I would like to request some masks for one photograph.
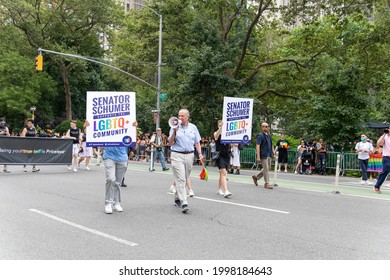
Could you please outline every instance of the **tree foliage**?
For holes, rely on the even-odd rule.
[[[13,26],[22,32],[31,48],[30,54],[34,48],[36,52],[39,47],[59,52],[76,54],[85,56],[100,57],[103,55],[103,50],[100,46],[98,34],[104,31],[108,32],[110,27],[115,21],[117,14],[117,6],[114,0],[71,0],[54,2],[46,0],[24,0],[20,1],[6,0],[2,0],[2,14],[12,22]],[[65,115],[69,120],[72,116],[72,101],[73,87],[71,73],[75,68],[87,70],[86,63],[79,60],[69,59],[63,56],[45,55],[45,66],[52,64],[56,65],[56,71],[61,80],[63,88],[63,93],[65,97]]]

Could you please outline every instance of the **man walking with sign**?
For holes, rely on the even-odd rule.
[[[271,160],[274,156],[274,148],[272,143],[272,139],[268,132],[268,127],[269,127],[267,123],[262,123],[262,132],[257,135],[256,142],[256,153],[257,157],[256,160],[258,163],[261,162],[262,168],[258,174],[252,176],[253,181],[256,186],[258,186],[258,182],[264,175],[264,182],[265,180],[264,188],[269,189],[273,189],[269,182],[269,170],[271,166]]]

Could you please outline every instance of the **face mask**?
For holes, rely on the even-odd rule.
[[[363,142],[368,138],[366,138],[362,137],[361,140]]]

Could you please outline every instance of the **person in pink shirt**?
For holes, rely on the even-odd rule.
[[[381,173],[379,174],[378,179],[374,187],[376,193],[381,193],[380,188],[383,183],[386,179],[387,176],[390,172],[390,133],[389,128],[388,128],[384,130],[384,134],[379,138],[377,142],[377,146],[383,146],[383,151],[382,166],[383,168]]]

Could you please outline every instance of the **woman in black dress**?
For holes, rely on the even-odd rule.
[[[219,155],[217,159],[216,160],[216,165],[218,166],[220,175],[218,189],[218,193],[226,198],[230,197],[232,194],[228,191],[227,186],[227,171],[229,164],[230,159],[229,150],[230,149],[229,144],[222,144],[221,141],[221,136],[223,122],[220,119],[218,122],[218,129],[214,134],[214,138],[216,141],[216,150]]]

